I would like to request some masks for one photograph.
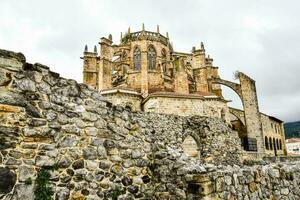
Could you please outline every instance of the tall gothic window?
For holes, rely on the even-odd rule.
[[[269,142],[267,137],[265,135],[265,146],[268,151],[269,149]]]
[[[166,64],[166,53],[164,49],[162,49],[161,55],[162,61],[162,65],[163,73],[166,74],[166,69],[167,71]]]
[[[134,51],[134,56],[133,54],[134,60],[134,70],[140,70],[141,68],[141,52],[139,48],[136,48]]]
[[[148,50],[148,69],[151,70],[155,70],[156,68],[156,53],[155,49],[151,46]]]

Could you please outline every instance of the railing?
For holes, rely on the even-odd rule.
[[[159,33],[155,32],[147,31],[140,31],[131,33],[130,34],[129,36],[127,35],[122,38],[128,37],[129,42],[130,41],[134,41],[138,40],[139,37],[143,35],[144,35],[148,38],[146,39],[154,39],[159,41],[163,44],[167,46],[168,44],[168,38],[167,38]]]

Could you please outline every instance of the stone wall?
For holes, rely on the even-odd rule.
[[[34,199],[34,191],[38,185],[35,180],[41,169],[50,169],[50,186],[54,189],[53,199],[61,200],[70,199],[136,199],[189,199],[203,197],[221,199],[242,194],[249,197],[269,198],[289,195],[293,199],[299,198],[299,191],[295,186],[299,185],[299,164],[289,163],[287,168],[285,164],[262,166],[269,173],[260,172],[261,182],[251,181],[255,174],[245,172],[256,170],[257,166],[246,167],[242,165],[240,143],[236,132],[232,131],[222,119],[195,116],[191,117],[184,117],[140,112],[134,113],[119,106],[114,106],[96,91],[84,84],[79,84],[72,80],[62,78],[56,73],[50,71],[48,67],[40,64],[30,64],[25,62],[25,57],[21,54],[0,50],[0,199],[10,200],[15,199],[29,200]],[[181,146],[186,137],[193,137],[197,144],[200,159],[195,159],[186,155]]]
[[[214,98],[208,99],[208,98],[179,95],[157,94],[153,94],[145,100],[143,107],[145,112],[163,113],[167,114],[171,114],[175,115],[184,116],[198,115],[210,117],[223,119],[230,124],[228,106],[227,108],[226,102],[219,99],[212,99]]]
[[[283,129],[281,129],[281,125],[284,123],[273,120],[268,116],[263,114],[261,114],[262,128],[264,138],[265,152],[266,154],[271,155],[281,155],[286,155],[285,135]],[[273,140],[275,140],[275,143],[273,143]],[[272,140],[271,144],[270,140]]]
[[[139,94],[134,94],[127,92],[124,90],[119,90],[119,92],[110,92],[105,93],[105,91],[101,93],[106,99],[115,105],[119,105],[125,108],[130,108],[130,110],[134,112],[139,111],[141,111],[142,98],[141,97]]]
[[[273,117],[271,117],[262,113],[260,113],[260,115],[262,130],[264,141],[265,154],[269,155],[274,156],[276,152],[276,155],[286,155],[285,132],[284,134],[283,122]],[[229,108],[229,112],[239,119],[242,123],[245,126],[245,122],[244,111],[237,109],[233,108]],[[235,126],[239,132],[243,132],[244,131],[238,128],[245,128],[243,127],[239,127]],[[275,143],[276,151],[274,147],[273,140],[275,140]],[[272,148],[269,147],[271,143],[272,143]],[[273,141],[270,143],[270,139],[271,140]]]

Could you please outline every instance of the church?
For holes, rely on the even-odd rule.
[[[85,46],[83,54],[83,83],[89,85],[99,92],[115,105],[120,105],[133,111],[140,111],[185,116],[197,115],[223,119],[234,130],[238,133],[246,156],[261,157],[267,155],[271,156],[286,155],[285,137],[284,133],[283,122],[278,118],[261,113],[259,109],[255,81],[241,72],[236,72],[236,77],[240,83],[231,82],[220,77],[217,67],[213,65],[213,58],[206,54],[206,50],[202,41],[198,47],[192,47],[191,52],[178,52],[174,50],[168,34],[161,34],[158,25],[156,32],[146,31],[143,23],[142,31],[131,32],[130,27],[126,33],[121,35],[119,44],[114,44],[111,34],[100,39],[100,52],[97,51],[97,46],[91,51]],[[237,93],[243,103],[243,110],[232,108],[227,105],[229,101],[225,99],[222,94],[221,85],[227,86]]]

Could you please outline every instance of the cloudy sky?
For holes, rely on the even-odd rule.
[[[33,0],[0,0],[0,48],[23,52],[30,63],[40,62],[47,65],[54,71],[58,72],[64,77],[82,81],[82,62],[81,57],[85,43],[91,50],[101,37],[112,33],[114,42],[118,44],[121,31],[125,33],[130,25],[132,31],[139,31],[144,22],[147,30],[155,31],[158,23],[162,33],[168,32],[176,51],[190,51],[193,45],[199,47],[202,40],[205,44],[206,52],[214,58],[214,64],[219,67],[221,76],[225,79],[233,80],[233,72],[237,70],[244,72],[256,80],[260,108],[262,112],[272,115],[287,121],[300,121],[300,2],[296,0],[242,0],[168,0],[84,0],[53,0],[49,1]],[[235,93],[228,89],[223,88],[225,98],[233,100],[232,105],[241,107],[240,101]]]

